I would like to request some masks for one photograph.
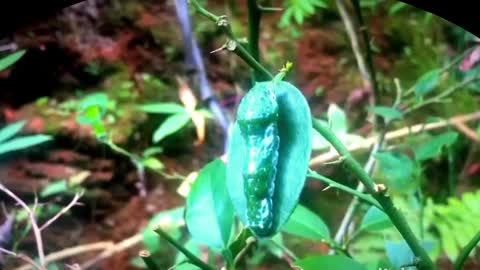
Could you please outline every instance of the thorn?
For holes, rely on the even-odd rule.
[[[329,185],[326,187],[321,191],[325,191],[330,189],[331,187],[331,185]]]
[[[343,156],[339,157],[339,158],[335,160],[330,162],[326,162],[321,165],[331,165],[341,163],[344,161],[345,161],[346,157],[344,156]]]
[[[222,45],[221,47],[214,50],[209,53],[212,54],[219,52],[220,51],[226,50],[224,49],[228,48],[226,46],[226,44]]]

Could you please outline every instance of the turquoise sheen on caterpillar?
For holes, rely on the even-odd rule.
[[[244,97],[240,103],[237,113],[237,122],[240,128],[241,134],[246,146],[245,160],[242,172],[244,183],[244,190],[247,204],[246,211],[247,222],[246,226],[252,230],[255,234],[261,237],[269,234],[273,224],[273,203],[272,199],[274,192],[278,158],[278,152],[280,140],[278,133],[278,106],[273,88],[275,83],[266,84],[256,84]]]

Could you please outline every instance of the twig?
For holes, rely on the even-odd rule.
[[[112,246],[101,253],[95,258],[82,264],[81,267],[83,269],[87,269],[93,266],[102,260],[106,259],[119,252],[126,250],[135,246],[141,242],[142,238],[141,234],[136,234],[118,243],[116,243]]]
[[[473,82],[480,81],[480,76],[477,75],[451,87],[437,95],[426,100],[420,103],[418,103],[405,110],[404,110],[403,114],[405,115],[421,108],[427,105],[435,103],[440,103],[444,101],[444,98],[448,97],[450,95],[457,90],[468,85]]]
[[[423,123],[410,126],[402,128],[392,131],[386,133],[385,138],[386,142],[398,139],[411,135],[426,131],[440,129],[458,122],[463,123],[480,120],[480,112],[474,112],[474,113],[462,115],[455,116],[451,118],[445,120],[432,123]],[[314,157],[310,160],[310,166],[312,166],[325,163],[339,158],[340,155],[335,151],[330,151],[318,155]],[[378,138],[374,136],[366,138],[364,142],[357,144],[349,146],[348,149],[350,152],[354,152],[370,148],[374,144],[377,142]]]
[[[227,43],[225,47],[236,54],[253,69],[257,71],[258,74],[262,74],[262,76],[269,79],[273,79],[273,75],[254,58],[250,53],[238,40],[233,33],[228,18],[225,16],[218,16],[210,12],[204,8],[195,0],[191,0],[191,2],[198,12],[202,15],[214,22],[224,33],[230,40]]]
[[[163,230],[160,226],[157,226],[152,230],[156,233],[171,244],[172,245],[178,250],[184,254],[186,258],[190,261],[190,263],[195,265],[199,267],[200,269],[205,270],[214,270],[216,269],[212,266],[206,263],[196,256],[183,246],[180,244]]]
[[[53,217],[43,224],[39,229],[41,231],[42,231],[50,225],[67,212],[74,206],[83,195],[84,193],[84,191],[80,191],[82,192],[76,194],[70,203],[60,211]]]
[[[141,250],[139,253],[139,255],[142,259],[149,270],[158,270],[160,269],[154,261],[151,256],[151,254],[149,251],[145,250]]]
[[[37,264],[34,260],[27,256],[23,254],[13,252],[0,247],[0,253],[3,253],[10,256],[17,258],[26,262],[28,267],[32,266],[36,269],[41,270],[45,270],[45,268]]]
[[[347,232],[347,230],[350,226],[355,212],[358,207],[359,203],[359,197],[354,197],[350,203],[345,214],[337,231],[334,238],[336,242],[340,242],[344,237]],[[375,163],[375,154],[380,150],[385,139],[385,134],[383,131],[378,138],[378,140],[373,147],[370,154],[367,162],[364,167],[364,169],[370,176],[373,171]],[[359,182],[357,186],[356,191],[363,194],[365,187],[362,182]]]
[[[378,203],[371,195],[360,192],[359,191],[349,187],[341,184],[336,181],[335,181],[317,173],[317,172],[310,170],[307,174],[307,177],[310,177],[314,179],[319,180],[326,183],[331,187],[336,188],[350,194],[363,200],[366,202],[375,206],[381,210],[382,209],[380,205]],[[335,240],[338,242],[336,238]]]
[[[73,257],[73,256],[85,253],[90,252],[109,249],[114,248],[115,245],[116,244],[110,241],[100,242],[95,243],[76,246],[68,248],[48,254],[45,258],[46,263],[50,263],[62,260],[66,258]],[[29,265],[23,265],[13,270],[29,270]]]
[[[453,125],[455,128],[473,141],[477,143],[480,143],[480,138],[478,134],[464,123],[462,122],[454,122]]]
[[[380,204],[385,212],[399,232],[405,240],[415,255],[420,258],[419,269],[427,269],[432,270],[436,268],[433,262],[412,231],[405,218],[393,204],[391,198],[387,195],[387,191],[382,186],[376,185],[372,178],[369,175],[353,157],[349,151],[330,129],[317,120],[313,120],[313,128],[317,131],[345,158],[344,162],[347,169],[359,179],[365,187],[365,190],[373,196]]]
[[[361,51],[359,39],[355,30],[354,25],[345,5],[345,0],[336,0],[336,4],[343,22],[345,26],[348,37],[349,37],[352,48],[358,67],[363,79],[364,87],[368,89],[371,87],[370,77],[371,78],[368,70],[363,56]]]
[[[39,260],[40,266],[44,267],[46,265],[45,262],[45,256],[43,247],[43,243],[40,229],[39,228],[34,214],[24,201],[23,201],[7,188],[2,184],[0,184],[0,190],[4,192],[18,203],[27,213],[29,217],[33,232],[35,237],[37,249]]]

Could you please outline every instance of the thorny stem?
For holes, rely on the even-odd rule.
[[[370,195],[351,188],[347,186],[341,184],[336,181],[335,181],[324,176],[319,174],[313,170],[309,170],[308,174],[306,175],[314,179],[319,180],[328,184],[329,188],[330,187],[336,188],[352,195],[359,198],[372,205],[373,205],[381,210],[383,210],[382,209],[378,202]]]
[[[146,250],[141,250],[143,251],[140,251],[139,255],[142,259],[147,267],[148,270],[160,270],[160,269],[154,261],[151,256],[150,252]]]
[[[215,15],[201,6],[196,0],[189,0],[199,13],[212,21],[219,27],[230,40],[227,43],[225,47],[236,54],[252,68],[257,74],[261,74],[263,78],[269,79],[269,80],[273,79],[273,75],[255,59],[255,58],[238,40],[233,33],[231,29],[230,24],[226,16],[219,16]]]
[[[313,120],[313,128],[317,131],[344,157],[344,161],[346,168],[352,172],[363,184],[368,192],[379,202],[383,209],[416,256],[420,258],[419,269],[427,269],[432,270],[436,269],[435,265],[412,231],[405,218],[394,205],[386,190],[375,183],[369,175],[353,157],[346,147],[344,145],[330,129],[317,120]]]
[[[350,225],[355,212],[357,209],[359,202],[359,198],[355,196],[350,203],[345,214],[335,235],[335,241],[340,242],[344,237]],[[364,167],[364,169],[370,176],[373,171],[375,164],[375,155],[382,147],[385,137],[386,132],[382,132],[379,136],[378,140],[372,148],[370,155],[367,162]],[[360,182],[355,190],[363,194],[365,186]]]
[[[204,262],[184,247],[164,231],[162,229],[159,225],[153,229],[155,233],[156,233],[166,240],[178,250],[184,254],[186,258],[190,261],[190,263],[195,265],[199,267],[200,269],[205,270],[214,270],[216,269],[212,266]]]

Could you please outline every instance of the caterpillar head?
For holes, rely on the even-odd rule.
[[[237,120],[242,131],[250,134],[261,133],[270,124],[277,121],[278,115],[278,106],[275,94],[273,88],[274,84],[269,84],[266,88],[264,84],[256,84],[242,99],[239,105],[237,115]]]

